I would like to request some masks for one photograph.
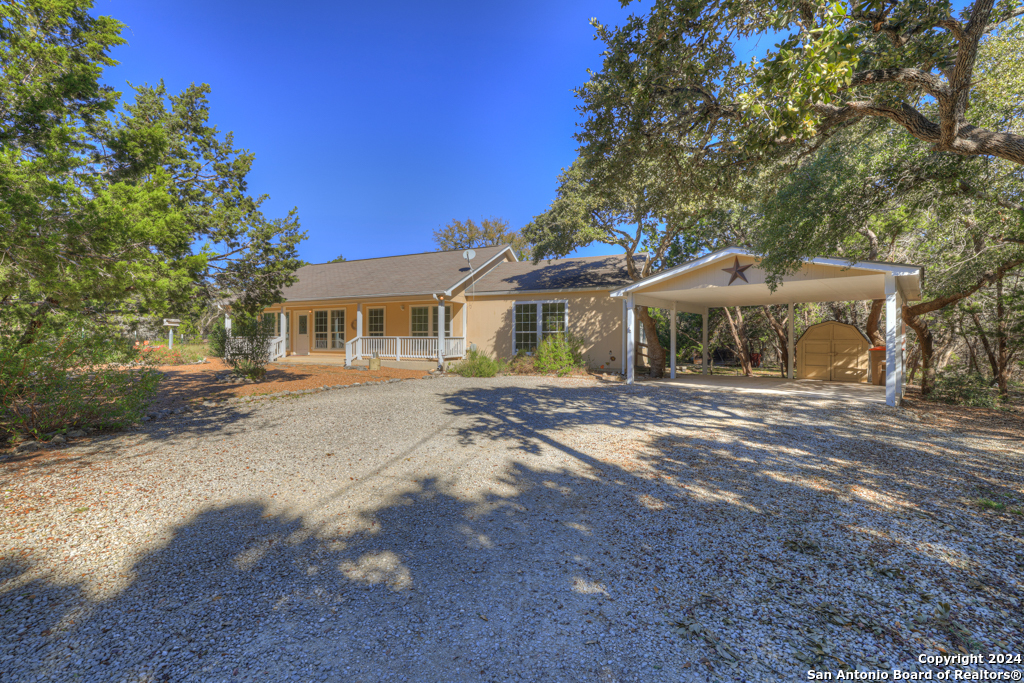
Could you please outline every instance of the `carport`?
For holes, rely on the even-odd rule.
[[[807,258],[797,271],[784,277],[774,291],[769,288],[758,257],[747,250],[733,247],[721,250],[657,274],[613,292],[610,296],[623,299],[623,342],[627,384],[635,382],[636,305],[670,309],[673,322],[679,312],[699,314],[703,317],[702,343],[703,351],[702,375],[708,372],[708,312],[709,308],[787,304],[789,309],[788,322],[788,380],[794,380],[794,303],[805,303],[884,299],[886,350],[886,403],[894,407],[903,394],[903,360],[904,328],[901,313],[904,302],[921,300],[921,267],[916,265],[876,262],[852,262],[829,258]],[[671,325],[670,376],[676,378],[676,327]]]

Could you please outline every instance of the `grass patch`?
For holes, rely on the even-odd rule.
[[[974,504],[983,509],[1001,512],[1005,511],[1007,507],[1006,503],[997,502],[987,498],[979,498],[974,501]]]

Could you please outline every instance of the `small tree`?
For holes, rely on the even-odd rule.
[[[270,361],[270,341],[274,336],[273,326],[265,323],[261,316],[242,315],[232,320],[232,334],[227,340],[224,358],[236,374],[256,380],[262,379],[266,373],[266,366]]]

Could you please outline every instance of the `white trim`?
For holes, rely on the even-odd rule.
[[[710,264],[730,255],[743,255],[760,260],[760,256],[740,247],[729,247],[661,272],[610,293],[612,298],[621,298],[638,290],[684,273]],[[904,276],[921,275],[922,267],[909,264],[890,264],[871,262],[851,262],[839,259],[815,257],[802,259],[804,263],[835,266],[847,269],[860,269],[890,274],[894,276]]]
[[[613,288],[606,286],[600,287],[571,288],[549,289],[521,290],[510,290],[479,292],[475,292],[471,294],[464,294],[467,298],[472,296],[474,300],[480,297],[537,294],[556,293],[593,292],[609,292]]]
[[[445,296],[450,298],[454,290],[467,281],[475,277],[478,281],[481,271],[494,261],[507,253],[511,255],[513,262],[518,262],[514,252],[512,252],[511,246],[506,246],[506,248],[499,252],[493,257],[487,261],[478,268],[474,269],[470,265],[471,273],[444,291]]]

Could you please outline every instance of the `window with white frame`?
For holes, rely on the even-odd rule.
[[[331,340],[331,349],[345,349],[345,310],[332,310],[330,322]]]
[[[314,311],[314,348],[326,350],[328,347],[328,311]]]
[[[430,324],[431,320],[428,306],[416,306],[411,308],[411,336],[418,337],[426,337],[430,335]]]
[[[541,302],[527,302],[516,304],[514,317],[515,351],[533,352],[546,335],[563,334],[567,331],[567,301],[543,301]]]
[[[368,323],[367,321],[368,336],[384,336],[385,330],[385,310],[382,306],[381,308],[368,308]]]

